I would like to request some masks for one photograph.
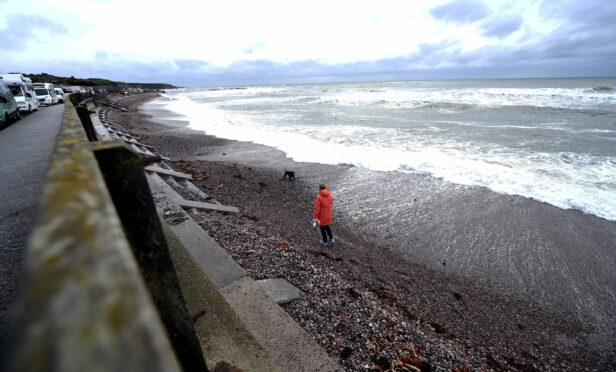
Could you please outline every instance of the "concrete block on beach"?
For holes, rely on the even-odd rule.
[[[297,299],[301,298],[302,294],[301,290],[294,286],[285,279],[283,278],[275,278],[273,279],[258,280],[257,282],[261,287],[275,302],[279,304],[283,304],[291,302]]]
[[[197,201],[190,201],[182,199],[177,201],[180,206],[187,208],[192,208],[212,210],[222,212],[239,213],[239,208],[232,206],[227,206],[219,204],[201,202]]]
[[[165,175],[172,176],[177,178],[192,179],[192,176],[182,173],[153,166],[149,166],[144,169],[149,172],[153,172]]]
[[[171,227],[171,228],[190,253],[195,261],[207,275],[217,288],[221,288],[241,278],[246,276],[245,271],[193,220],[190,219]]]
[[[178,238],[190,253],[195,261],[208,276],[211,281],[219,288],[223,287],[242,277],[246,276],[245,271],[211,238],[195,221],[188,217],[181,207],[176,201],[179,195],[156,174],[148,175],[148,179],[157,202],[157,207],[160,213],[168,212],[179,215],[186,215],[186,217],[180,222],[171,226],[171,228]]]
[[[247,276],[222,289],[222,294],[235,311],[246,327],[268,352],[277,363],[287,371],[337,371],[342,370],[308,334],[279,306],[273,302],[257,282]]]
[[[161,172],[154,172],[155,174],[147,175],[152,192],[162,192],[161,196],[165,196],[170,201],[174,201],[178,206],[186,208],[193,208],[210,210],[222,212],[235,213],[239,213],[239,208],[232,206],[227,206],[220,204],[186,200],[167,183],[155,173],[165,174]]]

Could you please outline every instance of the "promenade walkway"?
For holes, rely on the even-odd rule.
[[[8,308],[14,297],[28,236],[35,218],[42,188],[46,178],[48,162],[54,147],[64,111],[64,104],[42,109],[25,117],[21,120],[0,131],[0,360],[4,359]]]

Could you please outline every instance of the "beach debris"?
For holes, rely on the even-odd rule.
[[[462,296],[460,293],[454,291],[450,291],[450,292],[456,301],[461,302],[459,303],[464,303]]]
[[[429,324],[432,330],[437,333],[445,333],[447,332],[445,328],[439,324],[435,322],[429,322]]]
[[[149,155],[140,153],[139,156],[140,157],[144,167],[154,163],[158,162],[162,160],[160,155]]]
[[[347,292],[351,297],[356,298],[361,298],[362,296],[360,292],[359,292],[354,288],[351,287],[347,289]]]
[[[491,353],[488,353],[486,356],[486,363],[492,368],[496,370],[501,370],[503,369],[500,363],[493,357]]]
[[[258,221],[259,219],[259,218],[249,213],[243,213],[242,216],[247,219],[253,221]]]
[[[278,249],[287,249],[289,247],[289,243],[285,241],[279,241],[278,244]]]
[[[390,370],[392,366],[390,361],[384,356],[380,356],[380,357],[374,359],[373,362],[377,370]]]
[[[340,353],[340,358],[344,359],[348,359],[352,354],[354,350],[352,347],[345,347]]]
[[[265,182],[262,181],[258,182],[258,185],[262,188],[264,188],[268,186],[269,185]]]
[[[462,367],[457,367],[453,368],[452,372],[471,372],[471,370],[468,366],[464,366]]]

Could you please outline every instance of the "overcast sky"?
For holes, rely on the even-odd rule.
[[[204,86],[371,80],[578,76],[616,76],[616,0],[529,1],[423,0],[336,1],[248,0],[196,1],[184,0],[0,0],[0,72],[49,73],[62,76],[99,77],[132,82],[167,82],[185,86]]]

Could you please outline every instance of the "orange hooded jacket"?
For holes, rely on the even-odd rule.
[[[326,226],[332,224],[332,212],[333,198],[331,194],[328,189],[323,189],[317,196],[315,202],[315,207],[314,211],[313,218],[319,220],[321,226]]]

